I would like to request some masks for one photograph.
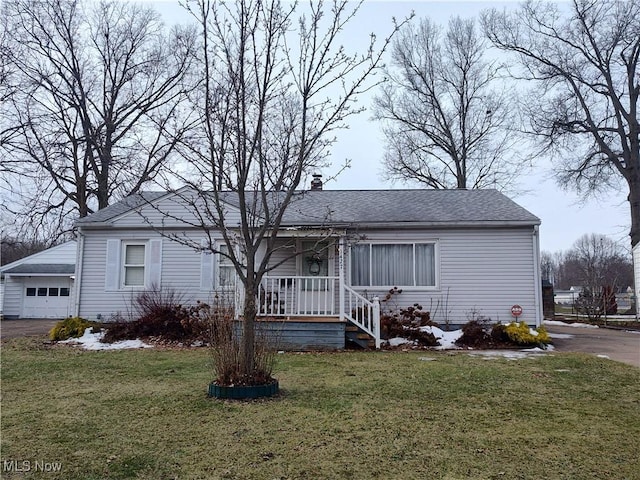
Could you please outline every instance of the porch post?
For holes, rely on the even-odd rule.
[[[345,319],[345,287],[344,256],[344,236],[340,236],[338,246],[339,268],[339,317],[341,321]]]
[[[373,299],[373,305],[372,309],[373,323],[372,327],[375,334],[375,348],[379,351],[381,344],[380,321],[380,302],[379,297],[375,296]]]

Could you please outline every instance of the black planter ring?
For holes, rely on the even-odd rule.
[[[279,391],[279,385],[278,380],[270,384],[251,386],[223,386],[213,383],[209,384],[208,393],[209,397],[212,397],[220,399],[251,399],[275,396]]]

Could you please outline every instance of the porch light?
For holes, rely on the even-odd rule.
[[[308,256],[307,261],[309,265],[309,273],[314,276],[320,275],[322,259],[320,258],[316,255],[312,256],[314,257],[309,257]]]

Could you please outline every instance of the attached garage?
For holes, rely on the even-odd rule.
[[[3,278],[4,288],[2,305],[4,318],[65,318],[73,312],[73,284],[75,275],[76,242],[68,242],[52,248],[0,268],[0,274]]]

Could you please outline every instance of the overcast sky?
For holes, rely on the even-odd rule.
[[[562,190],[554,180],[552,168],[548,158],[541,158],[535,161],[534,169],[524,177],[515,192],[508,195],[541,219],[541,249],[552,252],[569,249],[575,240],[585,233],[602,233],[622,242],[626,248],[629,244],[629,209],[626,197],[627,188],[623,178],[619,176],[619,189],[608,194],[583,202],[575,192]],[[325,189],[367,189],[408,188],[401,184],[391,184],[383,179],[381,173],[381,161],[384,150],[384,140],[379,123],[370,120],[371,112],[369,111],[350,121],[350,128],[340,134],[332,152],[332,160],[336,166],[344,163],[345,159],[351,159],[351,168],[341,173],[336,180],[325,183]],[[370,33],[375,33],[380,37],[387,35],[391,30],[391,17],[404,18],[414,11],[417,18],[428,16],[445,27],[450,16],[457,15],[464,17],[477,16],[483,9],[492,7],[509,9],[518,6],[516,1],[489,2],[485,1],[426,1],[366,0],[356,19],[345,33],[345,43],[350,46],[366,45]],[[162,14],[168,23],[189,21],[189,17],[178,4],[177,0],[150,0]],[[361,98],[361,104],[366,107],[371,99]],[[336,172],[329,169],[322,173],[327,177]]]

